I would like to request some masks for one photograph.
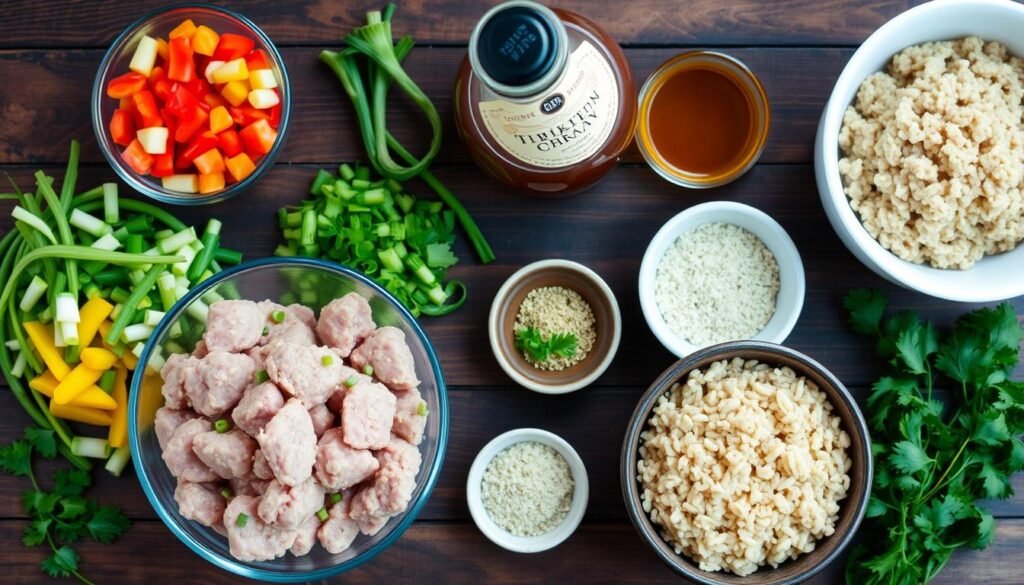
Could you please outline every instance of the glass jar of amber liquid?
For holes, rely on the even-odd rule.
[[[470,38],[469,51],[459,70],[454,95],[457,127],[475,162],[494,178],[539,196],[560,196],[588,188],[608,173],[631,142],[635,127],[637,106],[633,78],[622,50],[603,30],[579,15],[526,0],[515,0],[494,7],[479,20]]]

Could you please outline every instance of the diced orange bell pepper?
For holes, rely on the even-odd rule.
[[[206,174],[217,173],[222,173],[225,169],[224,161],[220,152],[216,147],[211,149],[194,158],[193,163],[201,176]]]
[[[195,61],[193,57],[193,52],[188,38],[179,36],[170,40],[169,45],[169,56],[167,74],[169,79],[185,83],[192,81],[196,76]]]
[[[183,38],[190,38],[194,36],[198,29],[194,22],[190,19],[186,19],[171,31],[168,35],[170,39]]]
[[[154,163],[153,156],[145,152],[138,140],[134,139],[121,153],[122,158],[132,170],[141,175],[145,175],[149,173]]]
[[[214,107],[210,112],[210,116],[209,121],[210,131],[216,134],[233,126],[234,122],[231,117],[226,107],[222,106]]]
[[[252,51],[255,44],[253,40],[249,37],[231,33],[225,33],[220,36],[218,45],[212,56],[213,60],[228,61],[243,57]]]
[[[261,49],[256,49],[245,55],[246,66],[251,70],[270,69],[270,61],[265,52]]]
[[[211,92],[206,94],[202,97],[202,101],[210,107],[211,111],[217,107],[226,107],[229,105],[219,93]]]
[[[272,128],[267,120],[258,120],[243,128],[239,134],[246,152],[252,157],[257,158],[270,152],[277,137],[277,131]]]
[[[193,51],[199,55],[212,56],[218,45],[220,37],[214,30],[204,25],[199,25],[191,39]]]
[[[199,176],[199,194],[207,194],[216,192],[222,190],[225,186],[225,177],[223,172],[215,172],[217,173],[201,174]]]
[[[129,72],[114,78],[108,82],[107,91],[108,98],[119,99],[133,95],[145,88],[147,79],[146,76],[136,72]]]
[[[255,164],[247,154],[243,152],[233,157],[229,158],[226,162],[226,166],[228,171],[234,180],[240,182],[250,175],[255,169]]]
[[[123,146],[128,146],[135,138],[135,125],[131,112],[123,109],[116,109],[112,115],[109,129],[114,143]]]
[[[164,125],[153,93],[147,90],[143,90],[133,95],[132,98],[138,129]]]
[[[229,157],[233,157],[239,154],[243,151],[241,140],[237,132],[233,129],[228,129],[217,134],[218,142],[218,146],[225,156]]]

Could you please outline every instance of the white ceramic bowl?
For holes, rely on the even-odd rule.
[[[672,331],[663,317],[655,299],[655,278],[658,267],[665,253],[682,234],[707,223],[728,223],[742,228],[756,235],[772,253],[778,264],[780,285],[776,301],[776,310],[764,328],[750,339],[781,344],[792,330],[802,310],[805,292],[805,277],[802,262],[797,248],[782,226],[764,212],[747,205],[735,202],[715,201],[694,206],[674,216],[655,234],[644,255],[640,270],[638,289],[642,312],[652,332],[669,351],[681,358],[709,345],[696,345]]]
[[[466,490],[468,506],[473,520],[484,535],[494,543],[512,552],[533,553],[551,549],[567,539],[576,529],[584,516],[589,496],[589,484],[586,469],[579,455],[565,440],[550,432],[533,428],[519,428],[499,435],[483,447],[474,460],[469,473]],[[574,480],[574,491],[568,514],[560,524],[549,532],[534,537],[523,537],[513,535],[495,523],[484,509],[481,494],[481,484],[484,473],[491,460],[504,449],[525,441],[534,441],[548,445],[558,451],[568,464]]]
[[[851,104],[862,82],[871,74],[881,70],[895,53],[909,46],[931,41],[950,40],[974,34],[987,41],[998,41],[1006,45],[1012,54],[1024,57],[1024,6],[1007,0],[938,0],[906,11],[883,26],[868,38],[855,53],[841,74],[821,118],[815,146],[815,168],[817,183],[823,205],[831,224],[847,248],[872,271],[897,284],[935,297],[961,302],[988,302],[1024,295],[1024,244],[1010,252],[985,257],[969,270],[943,270],[902,260],[887,250],[868,233],[848,203],[838,169],[839,150],[838,137],[845,109]]]

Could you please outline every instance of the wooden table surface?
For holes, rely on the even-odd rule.
[[[632,154],[591,192],[559,201],[532,200],[489,181],[472,164],[452,129],[451,84],[472,26],[484,9],[483,2],[417,0],[402,3],[395,18],[396,33],[411,33],[419,45],[407,65],[446,120],[446,138],[435,172],[461,197],[493,245],[499,259],[489,266],[478,266],[462,238],[458,249],[462,262],[451,273],[466,282],[471,296],[463,308],[451,316],[423,322],[442,360],[452,406],[449,448],[440,481],[418,520],[396,544],[367,565],[334,581],[348,583],[680,583],[642,543],[628,522],[619,488],[618,457],[626,421],[643,389],[673,360],[647,329],[638,306],[636,279],[645,244],[665,220],[691,205],[712,200],[744,201],[769,213],[787,229],[801,251],[808,278],[804,311],[787,344],[829,366],[861,399],[879,370],[869,343],[847,331],[840,303],[846,291],[859,285],[884,288],[896,308],[914,308],[943,325],[972,306],[936,300],[889,285],[862,266],[842,245],[821,211],[811,162],[815,126],[833,83],[858,44],[883,23],[916,2],[889,0],[573,0],[554,3],[596,20],[622,44],[640,81],[665,59],[689,48],[715,47],[741,58],[761,77],[773,105],[773,128],[760,163],[742,179],[718,190],[686,191],[661,181]],[[105,48],[124,27],[161,1],[0,1],[0,171],[27,187],[36,168],[61,173],[71,136],[83,141],[80,185],[90,186],[115,178],[95,146],[88,105],[92,82]],[[245,195],[215,206],[173,210],[196,226],[212,215],[224,221],[223,242],[253,258],[268,255],[277,242],[276,208],[303,199],[315,168],[360,159],[363,153],[350,107],[336,79],[315,58],[323,47],[339,47],[341,37],[379,3],[375,0],[306,0],[263,2],[238,0],[229,4],[261,25],[283,52],[294,86],[293,126],[279,164]],[[496,365],[486,341],[485,322],[491,299],[504,279],[522,265],[553,256],[584,262],[606,278],[619,299],[625,324],[620,350],[610,369],[594,386],[566,397],[541,396],[515,386]],[[507,552],[490,543],[472,524],[463,495],[471,460],[482,445],[502,431],[525,426],[542,427],[563,436],[578,449],[590,473],[591,497],[584,523],[568,541],[553,551],[527,556]],[[116,479],[98,471],[93,496],[123,506],[135,525],[115,546],[81,545],[84,573],[98,583],[235,583],[243,581],[202,561],[176,540],[154,515],[132,475]],[[1019,584],[1024,563],[1024,495],[989,506],[999,520],[995,542],[985,552],[959,551],[935,583]],[[25,549],[19,540],[25,523],[18,496],[26,482],[0,474],[0,545],[5,583],[41,583],[42,549]],[[27,420],[8,393],[0,391],[0,442],[18,437]],[[843,559],[811,584],[840,583]],[[9,229],[9,207],[2,207],[3,230]],[[1024,312],[1023,297],[1012,300],[1018,312]],[[401,138],[416,138],[409,130],[398,129]]]

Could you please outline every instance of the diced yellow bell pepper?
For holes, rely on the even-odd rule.
[[[169,33],[169,38],[172,39],[180,37],[190,38],[194,36],[198,29],[194,22],[190,19],[186,19]]]
[[[199,25],[191,39],[191,44],[193,51],[197,54],[207,56],[212,56],[219,42],[219,35],[212,29],[204,25]]]
[[[138,362],[138,357],[133,353],[130,350],[126,350],[122,356],[121,360],[125,367],[130,370],[134,371],[136,369]]]
[[[211,77],[214,83],[228,83],[234,81],[247,81],[249,77],[249,72],[244,58],[238,58],[227,62],[216,69],[211,73]]]
[[[221,91],[221,96],[233,106],[239,106],[247,100],[249,90],[248,85],[245,81],[232,81],[224,85]]]
[[[119,367],[116,371],[116,376],[112,396],[117,405],[112,414],[112,420],[108,435],[108,442],[112,448],[119,448],[127,445],[127,432],[128,422],[127,418],[128,408],[128,400],[126,383],[127,379],[127,371]]]
[[[69,404],[57,404],[55,400],[51,400],[49,404],[49,410],[55,416],[62,419],[75,421],[100,426],[110,426],[112,419],[111,413],[106,411]]]
[[[94,385],[101,376],[104,371],[90,368],[83,364],[78,364],[68,375],[63,378],[55,389],[53,398],[55,402],[60,405],[65,405],[71,403],[73,399],[88,389],[88,387]]]
[[[216,134],[233,126],[234,122],[227,108],[223,106],[217,106],[210,111],[209,120],[210,131]]]
[[[278,87],[276,76],[273,70],[269,69],[258,69],[256,70],[251,70],[249,80],[252,89],[273,89]]]
[[[111,352],[102,348],[86,347],[80,351],[80,359],[81,363],[92,369],[101,370],[111,369],[118,360],[117,356]]]
[[[93,385],[72,400],[71,405],[110,411],[114,410],[117,405],[115,399],[97,386]],[[49,398],[53,398],[55,388],[59,383],[50,372],[44,372],[43,374],[29,381],[29,387],[43,395]]]
[[[62,380],[70,373],[71,369],[65,362],[62,353],[54,346],[54,334],[51,327],[36,321],[22,323],[31,342],[45,363],[47,367],[53,374],[57,380]]]
[[[199,194],[205,194],[217,192],[221,190],[225,187],[225,177],[223,172],[214,172],[216,173],[200,174],[199,177]]]
[[[157,53],[160,59],[166,62],[169,58],[169,44],[165,39],[161,38],[157,38]]]
[[[80,311],[80,321],[78,325],[78,333],[81,346],[88,346],[99,329],[101,325],[113,311],[114,307],[109,302],[99,297],[94,297],[83,305]]]

